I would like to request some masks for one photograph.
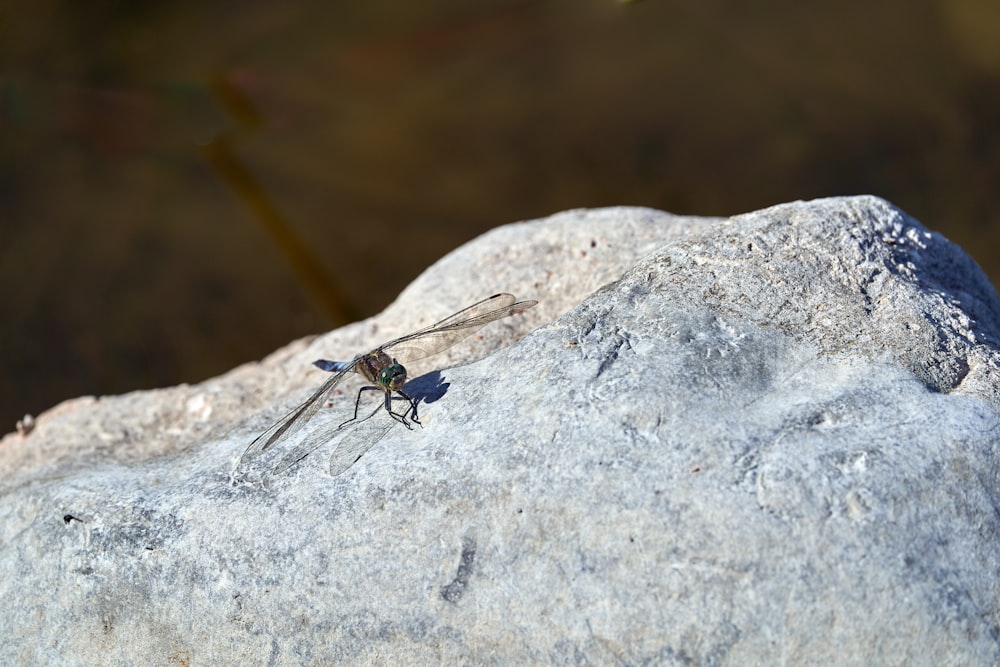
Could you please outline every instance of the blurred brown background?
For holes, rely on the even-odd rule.
[[[1000,172],[1000,6],[995,0],[910,0],[746,3],[727,0],[537,0],[310,2],[134,2],[34,0],[0,6],[0,433],[26,412],[37,413],[65,398],[198,381],[265,354],[296,337],[380,311],[415,275],[445,252],[496,225],[576,207],[636,204],[689,214],[726,215],[796,199],[865,192],[884,196],[966,248],[995,280],[1000,272],[1000,219],[995,194]]]

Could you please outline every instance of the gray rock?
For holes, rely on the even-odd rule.
[[[498,230],[441,260],[378,319],[290,346],[266,360],[196,386],[70,403],[38,418],[33,432],[0,441],[0,663],[87,664],[593,663],[598,664],[993,664],[1000,661],[999,303],[987,279],[962,251],[877,197],[858,197],[789,204],[726,220],[684,219],[637,208],[571,213]],[[326,474],[333,441],[283,476],[232,473],[234,463],[253,436],[323,379],[305,365],[315,357],[348,357],[500,289],[543,302],[525,314],[492,324],[478,341],[432,360],[410,387],[424,398],[421,429],[390,428],[355,465],[336,477]],[[339,437],[365,439],[368,421]],[[449,366],[498,349],[475,364]],[[551,319],[516,344],[506,342]]]

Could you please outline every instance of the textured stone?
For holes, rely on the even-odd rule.
[[[39,418],[33,432],[0,442],[0,596],[0,662],[106,664],[206,663],[337,664],[341,663],[992,664],[1000,661],[999,303],[987,279],[962,251],[877,197],[857,197],[788,204],[729,219],[683,219],[636,208],[575,212],[498,230],[440,260],[378,319],[284,349],[266,360],[199,385],[65,405]],[[323,379],[305,365],[315,357],[345,358],[500,289],[543,301],[537,308],[484,329],[482,338],[432,360],[407,389],[421,397],[422,429],[389,428],[354,466],[334,478],[326,472],[334,441],[282,476],[233,475],[233,464],[253,436]],[[551,319],[520,341],[463,367],[449,365],[485,353]],[[471,275],[491,275],[490,284],[474,286]],[[364,438],[369,421],[344,437]]]

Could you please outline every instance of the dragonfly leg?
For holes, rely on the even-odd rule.
[[[409,402],[410,406],[408,410],[403,415],[410,414],[410,420],[416,424],[421,425],[421,423],[418,417],[417,410],[418,402],[412,397],[401,390],[397,390],[398,394]]]
[[[401,396],[397,397],[386,391],[385,394],[385,409],[393,419],[400,422],[409,429],[412,429],[411,421],[420,425],[416,410],[417,403],[413,398],[401,391],[397,391]],[[364,386],[359,391],[356,400],[354,414],[351,418],[341,423],[338,427],[339,428],[358,419],[361,398],[364,391],[373,390],[385,390],[380,387],[374,386]],[[392,400],[407,400],[409,404],[408,408],[401,414],[392,410],[391,403]],[[406,420],[409,415],[411,420]]]
[[[357,420],[358,412],[360,404],[361,397],[363,392],[369,390],[378,390],[382,388],[375,386],[365,386],[360,389],[358,393],[356,401],[354,414],[352,418],[345,421],[341,423],[338,427],[338,429],[349,423]]]
[[[410,405],[402,414],[394,412],[391,407],[391,401],[399,398],[391,395],[391,392],[386,391],[385,400],[385,408],[391,417],[408,428],[412,430],[412,427],[409,421],[407,421],[407,416],[414,410],[414,404],[412,399],[401,391],[397,390],[397,393],[410,402]]]

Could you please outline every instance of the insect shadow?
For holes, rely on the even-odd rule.
[[[406,384],[406,389],[418,404],[421,403],[432,404],[444,397],[450,387],[450,383],[445,382],[439,369],[415,378]]]

